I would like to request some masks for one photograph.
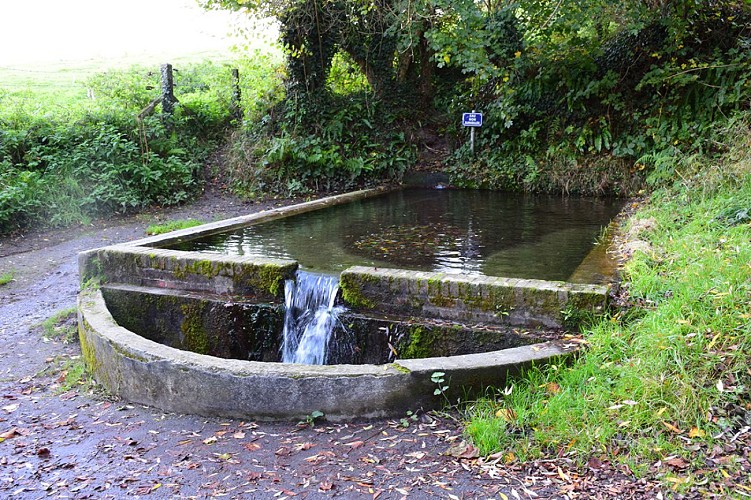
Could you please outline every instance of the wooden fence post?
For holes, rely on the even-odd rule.
[[[231,106],[231,112],[233,117],[238,121],[242,119],[241,96],[239,73],[239,71],[236,67],[231,70],[232,74],[232,82],[233,88]]]
[[[174,111],[174,105],[176,101],[173,91],[174,84],[173,77],[173,68],[171,64],[162,64],[161,69],[162,97],[162,109],[164,117],[171,117]]]

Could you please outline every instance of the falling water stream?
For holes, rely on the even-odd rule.
[[[285,284],[285,304],[286,308],[282,348],[282,361],[286,363],[317,364],[326,364],[329,342],[333,331],[339,322],[338,317],[346,308],[334,304],[339,286],[338,277],[298,271],[296,280],[287,280]]]

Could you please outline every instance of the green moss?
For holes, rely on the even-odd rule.
[[[191,260],[185,261],[174,259],[178,264],[174,267],[173,273],[176,278],[180,279],[184,279],[189,275],[194,275],[212,278],[219,274],[220,265],[210,260]]]
[[[259,289],[267,291],[273,296],[277,297],[280,296],[283,291],[284,281],[292,276],[287,275],[294,274],[294,270],[290,271],[281,266],[267,264],[259,266],[254,271],[256,278],[255,286]]]
[[[442,279],[444,276],[443,274],[439,274],[428,279],[427,285],[428,285],[428,296],[435,296],[433,295],[439,296],[441,295]]]
[[[298,266],[296,262],[288,264],[238,264],[234,263],[208,260],[179,261],[172,273],[177,279],[185,279],[192,275],[211,279],[223,274],[232,277],[235,284],[250,288],[261,293],[267,293],[274,297],[281,297],[285,280],[292,279]]]
[[[95,348],[89,343],[87,335],[85,333],[86,325],[79,324],[79,341],[83,359],[93,374],[99,372],[100,363],[96,356]]]
[[[80,275],[80,282],[85,283],[95,280],[99,282],[103,281],[104,274],[102,261],[99,252],[87,252],[79,271]]]
[[[213,262],[209,260],[198,260],[190,263],[189,271],[194,274],[210,278],[212,278],[218,275],[220,266]]]
[[[113,350],[123,357],[133,360],[141,362],[146,362],[150,360],[145,357],[138,355],[127,349],[117,344],[112,343]]]
[[[450,308],[456,305],[456,300],[451,297],[446,297],[440,294],[430,296],[429,299],[432,304],[438,307]]]
[[[427,330],[420,326],[413,326],[409,328],[408,335],[408,344],[401,350],[400,357],[403,359],[417,359],[429,357],[433,355],[432,346],[432,337]]]
[[[340,280],[340,289],[344,300],[348,305],[354,309],[374,309],[377,304],[372,300],[365,296],[363,290],[367,283],[380,284],[380,278],[366,274],[359,274],[343,273]]]
[[[209,354],[210,345],[208,335],[203,325],[201,309],[197,304],[185,304],[180,307],[184,317],[181,326],[181,330],[184,335],[184,348],[189,351],[201,354]]]
[[[361,289],[357,288],[343,287],[340,286],[343,300],[351,307],[355,309],[373,309],[376,307],[376,303],[363,295]]]
[[[396,370],[400,372],[400,373],[409,374],[411,373],[411,370],[395,362],[390,365]]]
[[[533,288],[525,288],[522,292],[522,299],[524,308],[538,314],[542,314],[551,318],[560,318],[562,306],[558,298],[558,294],[552,291]]]

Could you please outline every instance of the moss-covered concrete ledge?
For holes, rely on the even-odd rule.
[[[171,412],[265,420],[299,420],[316,411],[322,411],[330,421],[358,418],[403,416],[407,410],[435,408],[442,404],[442,400],[433,394],[436,385],[430,380],[433,373],[442,371],[450,385],[448,396],[452,398],[465,394],[464,390],[481,391],[486,385],[502,385],[507,375],[528,364],[545,362],[551,358],[569,354],[575,348],[552,342],[480,354],[403,361],[385,365],[341,365],[313,366],[223,359],[174,349],[146,339],[118,325],[111,316],[100,290],[88,287],[79,294],[79,333],[84,359],[98,381],[110,391],[128,401],[149,405]]]
[[[506,324],[522,326],[542,326],[556,328],[566,326],[569,319],[581,318],[583,313],[598,313],[603,311],[607,304],[608,286],[525,279],[461,275],[432,272],[424,272],[354,266],[341,273],[340,288],[344,301],[353,309],[364,314],[371,313],[404,316],[415,316],[465,322],[480,322],[492,324]]]
[[[155,248],[118,245],[79,253],[79,269],[82,285],[92,280],[104,283],[118,283],[159,288],[167,288],[188,291],[243,297],[247,300],[264,301],[273,301],[283,297],[284,281],[293,278],[299,264],[292,260],[237,256],[209,255],[196,252],[188,252]]]

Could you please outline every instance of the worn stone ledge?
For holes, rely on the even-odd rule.
[[[477,322],[526,326],[564,327],[569,318],[578,318],[585,313],[599,313],[607,306],[608,286],[527,279],[458,275],[433,272],[421,272],[356,266],[346,270],[341,274],[340,288],[345,302],[357,312],[434,318],[465,322]]]
[[[276,208],[201,225],[141,239],[121,244],[120,246],[136,247],[140,246],[153,247],[164,247],[201,237],[242,228],[254,224],[271,221],[277,219],[356,201],[387,192],[388,188],[373,188],[332,196],[284,207]]]
[[[79,254],[79,267],[82,284],[94,279],[104,283],[119,283],[215,294],[241,296],[248,300],[265,301],[276,301],[283,297],[284,280],[293,279],[298,266],[296,261],[279,259],[216,255],[156,248],[117,245],[93,250]]]
[[[434,385],[430,376],[437,371],[444,372],[451,386],[448,394],[451,398],[483,390],[486,385],[502,385],[507,375],[528,364],[543,362],[572,352],[572,347],[551,342],[480,354],[401,361],[385,365],[301,365],[221,359],[168,347],[146,339],[117,324],[109,313],[100,289],[86,288],[79,295],[79,333],[84,360],[98,381],[111,392],[129,401],[152,406],[171,412],[266,420],[299,420],[319,410],[330,420],[401,416],[408,410],[436,408],[442,404],[442,399],[433,395]]]

